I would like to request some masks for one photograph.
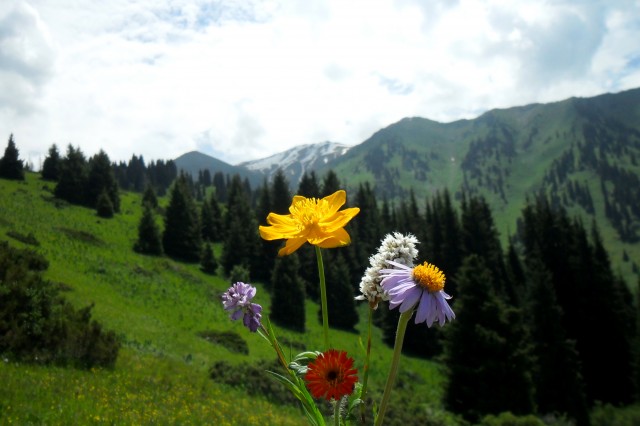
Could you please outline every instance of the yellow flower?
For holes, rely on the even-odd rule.
[[[290,255],[306,242],[322,248],[334,248],[350,244],[350,235],[342,228],[361,210],[356,207],[338,211],[346,201],[346,192],[342,189],[333,194],[321,199],[303,197],[298,195],[294,196],[288,215],[282,215],[274,213],[270,213],[267,218],[267,223],[272,226],[259,226],[260,236],[266,240],[286,239],[286,245],[279,251],[278,256]]]

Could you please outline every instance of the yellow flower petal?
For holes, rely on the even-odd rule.
[[[350,236],[343,228],[361,210],[357,208],[349,208],[339,212],[339,209],[346,203],[346,191],[340,190],[322,199],[308,198],[297,195],[293,197],[292,203],[289,209],[290,214],[286,215],[270,213],[267,218],[267,223],[271,226],[259,226],[260,236],[266,240],[287,239],[286,246],[279,251],[279,255],[287,255],[293,253],[305,242],[324,248],[330,248],[342,246],[350,243]]]

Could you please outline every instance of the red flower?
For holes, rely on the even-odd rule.
[[[328,400],[334,399],[338,400],[344,396],[352,393],[356,382],[358,381],[357,374],[357,369],[352,369],[354,360],[352,358],[348,358],[346,352],[331,349],[319,355],[313,362],[308,365],[308,370],[304,378],[307,382],[307,386],[314,398],[319,398],[324,397]]]

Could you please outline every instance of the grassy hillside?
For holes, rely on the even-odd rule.
[[[17,247],[29,247],[44,255],[51,262],[45,278],[64,284],[64,295],[78,308],[94,303],[93,316],[107,328],[116,331],[123,345],[115,369],[88,371],[0,361],[0,424],[96,424],[101,423],[136,424],[161,423],[268,425],[304,424],[304,417],[296,407],[275,405],[264,399],[249,396],[240,389],[217,383],[208,378],[208,369],[217,361],[224,360],[231,363],[254,363],[275,358],[269,347],[258,335],[250,334],[240,323],[230,321],[218,298],[229,285],[223,278],[205,275],[194,265],[178,263],[166,258],[156,258],[135,254],[131,248],[137,236],[137,225],[141,215],[140,194],[121,193],[121,213],[108,220],[97,217],[94,210],[70,205],[52,197],[53,184],[42,181],[37,174],[28,173],[25,182],[0,180],[0,238]],[[440,416],[443,375],[438,363],[403,357],[399,382],[413,395],[418,395],[424,411]],[[312,350],[322,347],[321,326],[316,322],[318,306],[307,301],[307,332],[299,333],[277,329],[279,336]],[[391,353],[381,342],[380,332],[375,330],[370,386],[373,393],[382,391]],[[235,332],[245,340],[249,349],[248,355],[235,353],[198,336],[204,331]],[[365,335],[333,330],[330,337],[334,346],[346,350],[356,358],[357,368],[362,369],[362,348],[360,338]],[[271,301],[259,282],[257,301],[267,309]],[[365,330],[365,306],[361,306],[360,330]],[[39,245],[22,243],[31,234]]]

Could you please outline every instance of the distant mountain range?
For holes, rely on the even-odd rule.
[[[627,91],[588,98],[572,98],[558,102],[491,110],[474,119],[443,123],[417,117],[407,118],[380,130],[365,141],[353,147],[327,142],[300,146],[269,157],[232,166],[200,153],[188,153],[175,160],[178,167],[193,172],[208,167],[212,172],[237,173],[258,185],[281,167],[289,179],[293,191],[302,173],[314,170],[320,179],[329,169],[336,172],[345,188],[352,193],[361,183],[370,182],[378,197],[397,204],[405,201],[412,193],[423,207],[426,196],[446,188],[458,199],[463,192],[484,195],[492,207],[502,236],[516,232],[516,220],[527,199],[544,192],[556,205],[562,205],[572,213],[596,220],[614,257],[640,260],[640,88]],[[629,262],[622,268],[631,269]]]

